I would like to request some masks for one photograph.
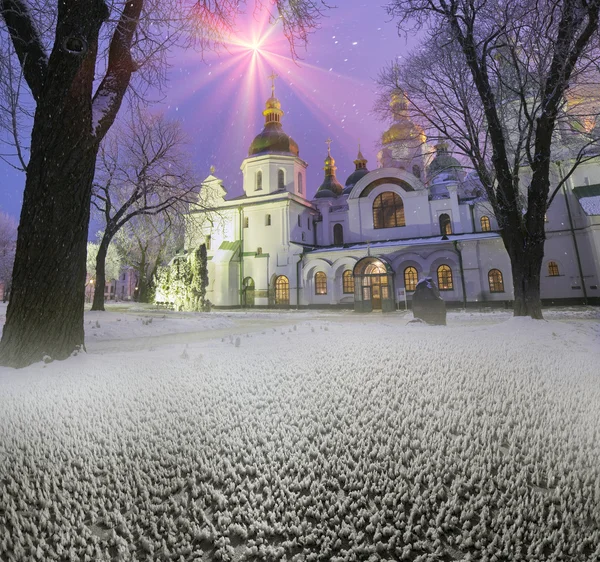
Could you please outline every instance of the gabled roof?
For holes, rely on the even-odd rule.
[[[574,188],[573,191],[586,215],[591,216],[595,216],[600,215],[600,184],[595,184],[593,185],[579,186]]]

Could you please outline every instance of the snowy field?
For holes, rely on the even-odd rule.
[[[511,319],[509,311],[450,313],[446,328],[409,324],[410,313],[358,315],[351,312],[276,312],[184,314],[120,305],[105,313],[86,313],[87,354],[18,371],[0,368],[0,561],[139,561],[399,561],[600,561],[600,310],[591,308],[545,310],[546,321]]]

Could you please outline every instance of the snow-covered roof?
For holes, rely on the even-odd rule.
[[[600,184],[594,184],[596,185],[582,186],[575,187],[573,191],[578,199],[580,204],[586,215],[591,216],[600,215]]]
[[[423,245],[431,245],[444,244],[448,242],[471,240],[500,239],[500,234],[493,232],[481,232],[475,233],[447,235],[445,240],[441,235],[432,237],[428,237],[405,239],[400,239],[381,241],[352,243],[339,246],[331,246],[307,251],[307,253],[316,253],[333,251],[338,250],[353,250],[381,248],[385,247]]]

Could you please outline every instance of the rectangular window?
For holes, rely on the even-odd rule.
[[[269,214],[267,214],[265,218],[265,225],[267,226],[271,226],[271,215]]]
[[[210,250],[211,248],[211,235],[207,235],[205,239],[205,245],[207,250]]]
[[[248,217],[244,217],[244,228],[248,228],[249,226],[249,219]]]
[[[302,222],[301,215],[298,215],[298,226],[302,227],[300,226],[302,226]]]

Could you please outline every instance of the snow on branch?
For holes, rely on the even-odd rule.
[[[25,0],[0,0],[0,12],[6,24],[25,77],[35,100],[39,101],[48,70],[48,57],[43,45],[41,36],[35,24]]]

